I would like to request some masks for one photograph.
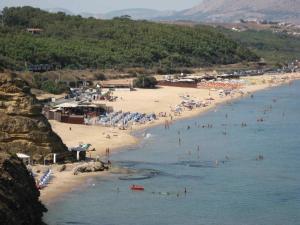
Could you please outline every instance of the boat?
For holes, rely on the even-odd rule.
[[[153,175],[147,174],[143,175],[134,175],[122,176],[117,179],[121,180],[142,180],[149,179],[153,177]]]
[[[136,191],[144,191],[144,187],[139,185],[132,185],[130,188],[131,190]]]

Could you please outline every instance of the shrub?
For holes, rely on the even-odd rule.
[[[149,76],[142,75],[138,76],[134,81],[134,86],[140,88],[155,88],[155,87],[157,84],[158,83],[155,77]]]
[[[107,80],[107,76],[106,78],[105,74],[101,73],[97,73],[99,74],[95,74],[94,76],[96,80],[101,80],[99,81]]]
[[[48,81],[43,82],[41,86],[41,89],[50,93],[55,94],[60,94],[68,90],[68,88],[65,83],[61,82],[55,82],[51,80],[46,80]]]

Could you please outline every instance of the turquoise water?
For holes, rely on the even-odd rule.
[[[253,98],[248,97],[230,104],[225,104],[201,116],[186,120],[178,121],[167,130],[160,126],[148,130],[151,136],[143,140],[140,145],[123,151],[112,156],[112,160],[119,165],[135,169],[140,173],[145,173],[145,169],[156,171],[151,178],[143,180],[119,180],[120,175],[116,174],[108,178],[92,178],[82,187],[72,191],[59,201],[52,204],[48,207],[49,211],[45,216],[45,221],[51,225],[69,224],[110,225],[231,225],[295,225],[300,224],[300,82],[296,81],[292,86],[284,86],[256,93]],[[144,185],[145,192],[131,192],[128,187],[133,184]],[[256,157],[261,153],[265,159],[257,162]],[[213,128],[202,128],[203,124],[212,124]],[[257,118],[263,118],[264,122],[257,122]],[[246,127],[241,126],[242,122],[247,123]],[[186,187],[187,193],[183,193]]]

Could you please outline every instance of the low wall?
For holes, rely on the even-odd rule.
[[[189,82],[174,82],[164,81],[160,81],[159,80],[158,85],[163,86],[179,87],[192,88],[197,88],[197,83]]]
[[[61,115],[61,122],[65,123],[76,124],[84,124],[84,117],[82,116],[77,116]]]

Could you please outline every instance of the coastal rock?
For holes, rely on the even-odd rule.
[[[39,192],[35,186],[35,182],[33,178],[29,173],[22,161],[18,159],[18,158],[2,152],[0,155],[0,224],[15,225],[40,225],[44,224],[42,221],[42,216],[46,209],[43,205],[39,200]]]
[[[53,132],[50,125],[45,117],[41,113],[42,107],[34,96],[30,93],[30,89],[26,82],[18,78],[12,74],[0,74],[0,225],[39,225],[43,224],[42,219],[43,213],[47,210],[39,201],[39,192],[36,187],[34,179],[29,173],[22,161],[16,157],[16,153],[24,153],[30,156],[33,161],[40,162],[48,158],[53,159],[53,154],[58,153],[57,161],[75,160],[76,155],[68,150],[58,135]]]
[[[75,168],[74,167],[73,173],[74,175],[78,175],[80,173],[85,173],[96,172],[103,171],[108,169],[108,166],[101,162],[92,162],[90,163],[85,163],[80,165]]]
[[[24,81],[11,74],[0,74],[0,152],[8,152],[12,154],[17,153],[23,153],[31,156],[33,159],[40,160],[44,157],[52,153],[64,153],[68,152],[67,148],[63,143],[60,137],[53,132],[49,123],[45,117],[41,114],[42,107],[34,96],[30,93],[30,89],[27,83]]]

